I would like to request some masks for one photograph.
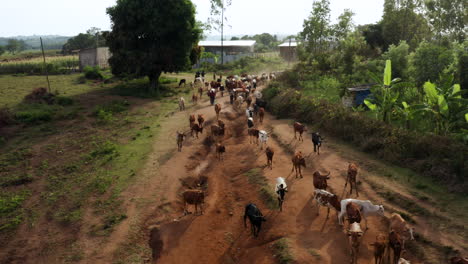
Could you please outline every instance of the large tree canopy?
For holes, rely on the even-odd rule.
[[[175,72],[183,70],[190,66],[190,56],[200,37],[201,30],[195,20],[195,8],[190,0],[118,0],[116,6],[108,8],[107,12],[110,16],[112,23],[112,30],[108,37],[108,43],[112,56],[109,61],[114,74],[132,74],[138,76],[149,76],[152,91],[158,87],[158,80],[161,72]]]

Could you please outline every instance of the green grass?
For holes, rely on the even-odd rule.
[[[277,258],[279,263],[282,264],[286,264],[294,262],[294,257],[292,253],[291,254],[291,249],[289,244],[289,240],[285,238],[281,238],[272,245],[272,249],[274,253],[274,257]]]
[[[248,171],[244,174],[247,176],[249,183],[257,185],[259,192],[260,196],[265,203],[269,209],[279,209],[278,203],[277,200],[277,196],[273,190],[273,188],[269,185],[267,180],[265,176],[264,176],[259,168],[255,168]]]
[[[308,250],[309,254],[310,254],[316,258],[316,259],[320,259],[322,258],[320,254],[316,249],[311,248]]]

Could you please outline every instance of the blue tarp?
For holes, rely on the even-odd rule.
[[[354,105],[358,106],[364,103],[364,100],[371,94],[370,90],[360,90],[362,91],[357,91],[355,96]]]

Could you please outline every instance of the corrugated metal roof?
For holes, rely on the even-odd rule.
[[[235,40],[233,41],[223,41],[223,46],[227,47],[231,46],[244,47],[250,47],[254,45],[255,45],[256,41],[254,40]],[[198,45],[208,47],[206,46],[215,47],[221,46],[221,41],[200,41]]]
[[[293,47],[297,47],[298,43],[299,42],[294,42],[292,41],[291,43],[287,42],[285,42],[279,45],[279,47],[289,47],[289,46]]]

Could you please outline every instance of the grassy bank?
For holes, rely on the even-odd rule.
[[[305,95],[298,90],[289,88],[281,83],[272,83],[264,92],[265,99],[269,102],[267,106],[269,111],[281,118],[292,118],[313,125],[324,133],[343,140],[354,145],[365,152],[373,154],[382,159],[403,167],[409,168],[441,183],[459,192],[465,192],[468,188],[464,175],[468,175],[468,147],[461,142],[450,138],[396,128],[381,121],[368,117],[364,114],[346,109],[339,104],[315,97]]]
[[[147,79],[140,79],[126,82],[120,81],[110,84],[91,81],[80,84],[75,82],[79,75],[66,75],[54,80],[53,84],[61,89],[62,104],[25,103],[17,93],[7,93],[15,96],[1,96],[9,105],[15,121],[2,132],[6,133],[0,153],[0,239],[5,246],[15,237],[25,237],[23,226],[28,226],[27,232],[31,234],[38,232],[43,225],[71,231],[52,235],[53,241],[59,241],[59,245],[66,246],[76,240],[82,228],[86,226],[91,236],[108,236],[115,226],[127,217],[119,194],[140,177],[139,172],[152,148],[153,137],[157,136],[161,129],[160,122],[177,107],[178,97],[187,94],[189,87],[178,90],[175,78],[165,78],[160,97],[156,98],[143,92]],[[8,89],[27,93],[27,88],[21,83],[29,83],[32,87],[37,79],[33,76],[20,78],[18,82],[10,82]],[[29,116],[33,122],[23,122],[19,117]],[[94,223],[83,222],[91,217]],[[13,79],[18,77],[4,76],[2,78]],[[37,118],[44,114],[48,118]]]

